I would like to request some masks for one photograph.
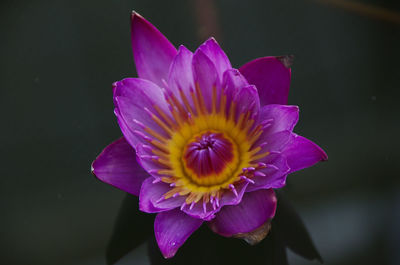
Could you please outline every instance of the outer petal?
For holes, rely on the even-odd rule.
[[[261,105],[274,104],[287,104],[290,82],[291,72],[290,68],[286,67],[278,58],[274,57],[262,57],[249,62],[242,66],[239,70],[246,78],[249,83],[254,85],[258,88],[261,104]]]
[[[293,133],[287,145],[281,152],[286,156],[288,164],[290,168],[290,173],[304,168],[309,167],[320,161],[328,160],[327,154],[317,145],[311,141],[303,137]]]
[[[154,228],[156,240],[160,249],[162,253],[165,258],[170,258],[174,256],[177,251],[184,243],[188,239],[190,235],[200,227],[203,222],[202,220],[193,218],[176,209],[169,211],[160,213],[156,216],[154,224]]]
[[[161,86],[162,84],[162,79],[167,80],[170,65],[177,52],[175,48],[159,30],[137,13],[133,12],[131,18],[131,31],[133,55],[138,75],[140,78],[147,79]]]
[[[151,177],[144,180],[140,191],[139,200],[139,209],[144,212],[152,213],[165,211],[173,209],[180,206],[185,200],[185,197],[180,196],[175,198],[163,199],[163,195],[171,189],[169,185],[161,182],[153,183],[154,179]]]
[[[199,47],[199,51],[200,50],[213,62],[219,78],[221,82],[222,81],[223,73],[227,70],[232,68],[231,64],[228,58],[217,42],[214,38],[210,38]]]
[[[154,106],[156,106],[165,113],[169,113],[167,104],[163,95],[163,91],[155,84],[147,80],[135,78],[127,78],[115,83],[114,94],[114,100],[117,109],[115,112],[120,122],[121,129],[125,137],[127,137],[129,142],[135,146],[140,142],[144,141],[143,135],[148,135],[144,131],[145,127],[150,128],[160,134],[165,136],[165,132],[153,121],[149,112],[156,113]]]
[[[296,106],[280,105],[274,104],[269,105],[261,107],[259,118],[265,121],[270,121],[268,127],[263,130],[267,135],[286,130],[292,131],[297,122],[299,118],[299,108]]]
[[[92,164],[92,173],[102,181],[134,195],[138,196],[143,180],[149,176],[140,166],[136,161],[136,156],[135,151],[126,140],[125,138],[120,138],[105,148]]]
[[[225,206],[209,224],[211,228],[214,232],[227,237],[233,236],[240,233],[248,233],[260,227],[261,226],[275,215],[276,205],[277,201],[273,189],[261,190],[245,194],[241,203],[234,206]]]

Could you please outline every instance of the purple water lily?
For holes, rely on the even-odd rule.
[[[214,232],[227,237],[242,237],[253,244],[266,236],[270,220],[274,217],[277,201],[273,190],[284,186],[288,174],[327,159],[325,152],[311,141],[292,132],[298,120],[299,107],[286,105],[290,83],[291,71],[284,58],[276,57],[257,58],[238,69],[232,68],[230,61],[214,39],[207,40],[193,53],[183,46],[177,50],[155,27],[137,13],[132,13],[132,43],[134,59],[139,78],[127,78],[113,84],[115,111],[119,125],[124,136],[106,147],[92,164],[92,171],[101,180],[131,194],[138,196],[140,210],[149,213],[157,213],[154,224],[156,240],[164,257],[171,258],[189,236],[205,222]]]

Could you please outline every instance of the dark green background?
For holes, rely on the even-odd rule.
[[[90,173],[90,163],[106,145],[121,135],[113,111],[111,83],[125,77],[135,76],[130,43],[129,12],[134,9],[158,27],[175,45],[184,44],[193,51],[203,40],[193,1],[150,0],[32,1],[2,1],[0,5],[0,80],[1,84],[0,109],[1,128],[0,223],[0,264],[104,264],[104,252],[124,193],[98,181]],[[296,58],[292,70],[292,82],[289,103],[300,106],[300,120],[295,131],[315,141],[329,154],[329,161],[289,176],[286,191],[301,215],[327,264],[400,264],[398,248],[400,241],[399,135],[400,131],[399,105],[400,87],[400,24],[381,20],[311,0],[252,1],[223,0],[214,2],[220,30],[219,42],[236,68],[254,58],[269,55],[294,54]],[[386,8],[400,15],[400,6],[397,1],[359,0],[363,3]],[[310,264],[303,259],[290,255],[291,264]],[[145,255],[139,250],[131,259]],[[139,264],[125,260],[126,264]]]

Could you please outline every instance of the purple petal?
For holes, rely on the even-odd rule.
[[[246,113],[249,109],[252,113],[251,117],[256,119],[260,106],[260,104],[257,90],[254,85],[249,85],[245,77],[236,69],[229,69],[224,73],[222,87],[224,88],[224,92],[227,97],[227,106],[226,110],[228,113],[231,103],[234,101],[236,104],[236,118],[242,113]]]
[[[151,145],[141,144],[137,144],[135,148],[137,155],[137,159],[138,163],[142,166],[142,168],[146,170],[150,175],[157,176],[156,172],[157,170],[166,169],[166,167],[157,162],[155,158],[159,158],[153,154],[153,148]]]
[[[320,161],[324,161],[328,159],[327,154],[317,145],[311,141],[303,137],[293,133],[289,142],[286,147],[281,152],[286,156],[288,164],[290,168],[290,172],[292,172],[306,168],[311,166]]]
[[[248,190],[245,188],[247,188],[249,184],[248,182],[242,182],[244,183],[237,184],[235,185],[235,189],[237,193],[237,195],[231,191],[226,191],[221,198],[220,205],[221,203],[221,207],[227,205],[236,205],[240,203],[242,201],[244,193]]]
[[[280,105],[274,104],[266,105],[261,108],[259,117],[263,120],[271,120],[270,126],[263,130],[267,135],[286,130],[292,131],[298,120],[299,116],[299,108],[296,106]]]
[[[237,108],[238,116],[242,113],[247,113],[245,112],[250,111],[252,113],[250,117],[257,118],[260,107],[260,104],[257,90],[255,86],[254,85],[250,85],[240,89],[236,96]]]
[[[147,79],[161,86],[162,84],[162,79],[167,80],[170,65],[177,52],[175,48],[159,30],[137,13],[133,12],[131,18],[131,33],[133,54],[138,75],[140,78]]]
[[[136,139],[136,137],[132,132],[127,125],[120,112],[118,108],[114,108],[114,114],[116,115],[118,124],[120,127],[121,131],[125,137],[125,138],[129,143],[131,146],[135,146],[137,143],[137,141],[132,139]]]
[[[157,214],[154,224],[154,228],[156,240],[160,249],[162,253],[165,258],[170,258],[174,256],[178,250],[184,243],[188,239],[190,235],[200,227],[203,222],[202,220],[193,218],[185,214],[176,208],[175,210],[164,212]]]
[[[237,197],[232,191],[228,190],[222,195],[219,201],[219,205],[214,210],[211,203],[206,204],[206,212],[204,209],[201,201],[195,204],[191,209],[189,205],[183,207],[182,211],[194,218],[201,219],[205,221],[209,221],[213,219],[216,213],[220,211],[221,207],[228,205],[235,205],[240,203],[246,190],[246,187],[250,184],[245,182],[238,185],[234,185],[237,193]]]
[[[246,78],[249,83],[254,85],[257,87],[260,97],[261,105],[274,104],[281,104],[286,105],[288,100],[289,86],[290,86],[291,70],[287,67],[276,57],[262,57],[249,62],[242,66],[239,70]]]
[[[125,138],[120,138],[105,148],[92,164],[92,173],[99,179],[104,182],[134,195],[138,196],[143,180],[149,176],[140,166],[136,161],[136,156],[135,151],[126,140]]]
[[[224,88],[227,94],[231,95],[235,95],[238,93],[239,89],[248,86],[249,84],[246,79],[239,71],[240,70],[234,69],[232,68],[223,73],[223,78],[222,87]],[[233,96],[229,97],[228,96],[228,100],[231,100]]]
[[[169,90],[173,93],[180,99],[178,92],[181,89],[189,103],[192,103],[190,92],[191,89],[194,89],[194,80],[192,66],[193,53],[183,46],[180,46],[177,55],[174,59],[171,65],[169,74],[168,79]],[[190,106],[193,108],[193,105]]]
[[[222,81],[223,73],[227,70],[232,68],[231,64],[228,58],[217,42],[214,38],[210,38],[199,47],[199,51],[200,49],[213,63],[218,74],[220,81]]]
[[[213,220],[209,222],[210,228],[216,233],[228,237],[241,233],[248,233],[258,228],[275,215],[276,205],[277,201],[273,189],[267,190],[260,190],[245,194],[240,204],[232,206],[224,206]]]
[[[186,205],[186,204],[180,209],[189,216],[193,218],[194,218],[206,221],[212,220],[215,216],[215,213],[219,211],[220,207],[215,208],[217,209],[213,209],[210,203],[206,206],[206,210],[204,210],[201,200],[197,203],[195,203],[191,208],[191,205]]]
[[[148,135],[143,131],[146,127],[166,137],[166,132],[158,125],[154,121],[151,117],[148,111],[156,114],[154,106],[156,106],[163,112],[168,114],[169,113],[167,104],[162,91],[157,85],[147,80],[135,78],[127,78],[115,83],[114,86],[114,100],[117,109],[115,112],[117,116],[122,132],[131,144],[135,146],[140,142],[144,142],[144,138],[139,135]],[[143,134],[138,135],[135,131],[143,132]]]
[[[225,71],[223,75],[223,79],[222,84],[223,91],[227,98],[226,114],[229,111],[231,103],[236,99],[239,92],[243,87],[247,87],[249,85],[247,81],[244,76],[240,74],[240,72],[236,69],[230,69],[226,71]]]
[[[161,182],[153,183],[154,179],[155,178],[151,177],[144,180],[140,190],[139,201],[139,209],[144,212],[153,213],[171,210],[180,206],[185,201],[185,197],[179,196],[175,198],[163,199],[162,196],[172,188],[168,184]]]
[[[213,63],[205,53],[201,50],[197,49],[193,56],[192,67],[194,74],[194,78],[195,82],[199,87],[203,97],[208,110],[211,110],[212,96],[212,90],[215,85],[217,92],[221,91],[220,90],[220,80],[217,72],[215,67]]]
[[[288,143],[291,138],[292,132],[285,130],[286,131],[282,131],[272,134],[262,133],[257,141],[254,145],[254,147],[256,147],[262,145],[262,150],[259,151],[259,153],[262,153],[266,151],[271,152],[271,151],[275,151],[280,152]]]
[[[257,170],[262,173],[253,177],[254,184],[251,184],[247,187],[246,192],[249,192],[261,189],[280,188],[285,186],[287,174],[288,174],[290,169],[288,165],[285,157],[281,154],[270,154],[265,158],[261,161],[266,164],[266,168],[261,169]]]

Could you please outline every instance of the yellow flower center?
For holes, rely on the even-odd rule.
[[[191,92],[192,106],[182,90],[180,93],[180,101],[172,93],[167,100],[171,108],[172,119],[155,106],[154,107],[163,120],[153,113],[151,118],[162,128],[166,131],[169,137],[165,137],[146,127],[145,131],[156,139],[150,142],[154,146],[153,153],[158,157],[157,162],[164,167],[157,172],[161,177],[162,181],[170,184],[173,188],[164,195],[165,199],[180,195],[187,195],[186,204],[197,203],[201,198],[206,204],[211,199],[220,197],[225,190],[232,189],[232,185],[243,180],[246,176],[243,169],[258,166],[256,161],[268,155],[268,152],[260,153],[261,147],[252,147],[262,133],[262,125],[254,126],[251,110],[244,113],[237,113],[237,103],[233,101],[227,104],[227,96],[222,92],[218,101],[216,90],[213,86],[211,106],[207,107],[199,87],[196,85],[196,90]]]

